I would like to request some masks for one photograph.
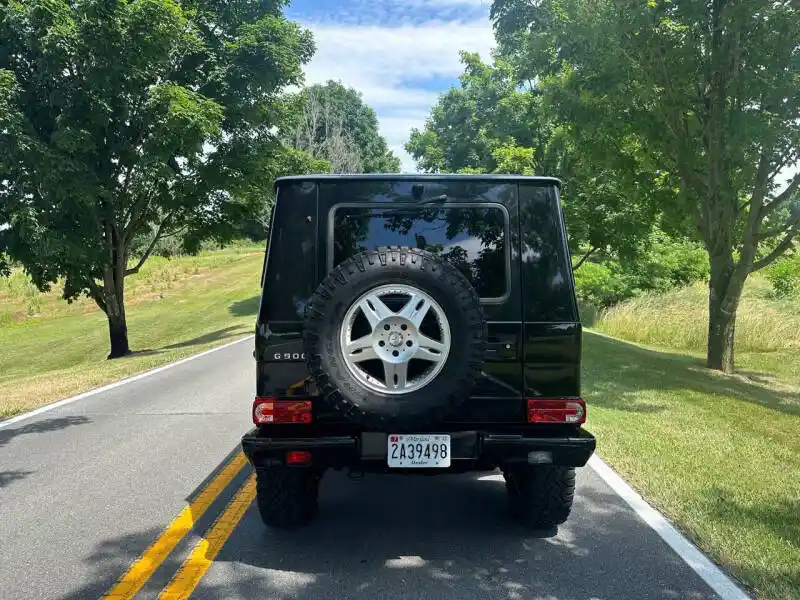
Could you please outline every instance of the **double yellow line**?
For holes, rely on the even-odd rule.
[[[133,564],[117,583],[103,598],[107,600],[130,600],[145,584],[182,539],[188,534],[214,501],[229,485],[246,464],[246,459],[240,450],[187,507],[183,509],[154,542]],[[172,600],[185,599],[190,596],[255,497],[256,489],[255,475],[251,474],[213,524],[206,535],[196,544],[189,556],[159,596],[159,600]]]

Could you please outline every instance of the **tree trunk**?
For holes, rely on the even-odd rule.
[[[709,295],[709,312],[707,358],[707,367],[727,373],[732,373],[734,369],[734,342],[736,311],[730,312],[726,308],[726,298],[719,298],[712,289]]]
[[[103,295],[106,315],[108,319],[110,342],[110,352],[107,358],[112,359],[121,357],[130,353],[127,330],[126,316],[124,302],[124,263],[119,262],[115,266],[106,267],[104,275]]]
[[[709,284],[709,310],[707,356],[706,364],[708,368],[730,373],[734,372],[734,344],[736,315],[746,276],[742,274],[742,270],[735,268],[729,257],[721,257],[717,259],[712,258],[710,263],[711,273]]]
[[[124,309],[120,315],[108,315],[108,319],[110,343],[110,352],[107,358],[112,359],[124,356],[130,353],[126,320]]]

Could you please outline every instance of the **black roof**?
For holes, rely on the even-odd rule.
[[[525,181],[552,184],[561,187],[561,182],[558,178],[542,176],[532,176],[509,174],[412,174],[387,173],[371,173],[367,174],[312,174],[278,177],[275,184],[286,181],[298,181],[365,180],[421,181],[468,180],[484,181],[488,180],[503,181]]]

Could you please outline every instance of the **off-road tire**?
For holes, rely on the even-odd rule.
[[[468,398],[475,383],[480,376],[486,350],[487,326],[479,296],[466,277],[448,262],[425,250],[407,247],[384,247],[360,253],[342,262],[325,278],[308,302],[304,332],[304,346],[309,375],[329,405],[347,419],[365,427],[386,431],[387,426],[395,432],[418,431],[442,420]],[[442,370],[430,383],[415,391],[399,395],[381,394],[362,385],[348,370],[339,344],[339,329],[349,307],[364,293],[379,286],[394,283],[412,284],[431,295],[442,308],[449,322],[451,342],[450,352]]]
[[[266,526],[281,529],[297,529],[311,522],[316,515],[318,508],[319,474],[311,469],[274,466],[257,471],[256,500],[261,519]]]
[[[513,518],[527,527],[539,529],[549,528],[564,523],[569,516],[573,505],[575,486],[575,468],[544,465],[514,469],[505,473],[509,510]]]

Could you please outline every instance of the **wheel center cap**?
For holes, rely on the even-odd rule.
[[[403,341],[403,335],[397,332],[391,332],[388,337],[388,342],[391,346],[396,347],[400,346]]]

